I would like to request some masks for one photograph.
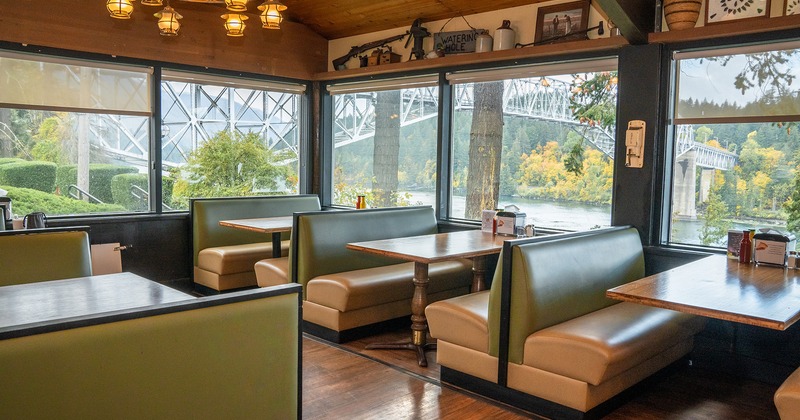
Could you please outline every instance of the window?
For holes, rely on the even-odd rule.
[[[800,173],[797,169],[800,149],[800,135],[797,125],[800,113],[800,42],[768,45],[758,45],[721,50],[680,52],[675,54],[675,91],[672,133],[673,155],[671,201],[668,240],[671,243],[726,247],[728,229],[770,228],[800,234]]]
[[[616,58],[545,66],[533,66],[470,72],[457,72],[446,75],[453,85],[452,161],[449,217],[456,219],[479,220],[482,209],[502,208],[513,203],[527,215],[527,222],[541,227],[565,230],[582,230],[610,225],[617,91]]]
[[[149,180],[150,131],[149,126],[151,110],[150,95],[151,72],[150,68],[140,68],[11,53],[0,53],[0,186],[13,201],[13,210],[17,216],[38,210],[50,215],[64,215],[148,210],[147,199]]]
[[[162,164],[164,175],[162,186],[165,208],[187,210],[189,199],[193,197],[211,197],[297,193],[299,188],[302,96],[305,91],[305,85],[217,77],[164,70],[162,78],[161,110]]]
[[[328,88],[332,96],[334,110],[332,131],[334,140],[333,165],[333,205],[354,206],[358,195],[365,195],[368,207],[385,207],[415,205],[434,205],[437,168],[437,148],[438,132],[437,123],[439,98],[436,75],[384,81],[333,85]]]

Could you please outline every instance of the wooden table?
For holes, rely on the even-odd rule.
[[[277,216],[279,217],[255,218],[246,219],[226,220],[220,221],[218,225],[234,228],[252,231],[262,233],[268,233],[272,234],[272,243],[273,257],[277,258],[281,257],[281,233],[291,231],[293,224],[293,216]]]
[[[606,294],[610,298],[679,311],[697,315],[779,330],[785,330],[800,318],[800,271],[762,265],[741,264],[722,255],[713,255],[655,275],[651,276],[608,290]]]
[[[427,305],[427,287],[429,282],[428,267],[432,263],[461,258],[471,258],[473,262],[473,275],[472,292],[485,289],[486,263],[486,255],[500,253],[504,241],[512,237],[498,236],[476,230],[464,231],[352,243],[346,245],[348,249],[397,258],[414,262],[414,293],[411,304],[412,336],[410,342],[370,344],[367,349],[402,349],[416,352],[419,366],[428,366],[424,350],[435,348],[435,344],[427,344],[427,320],[423,311]]]
[[[61,321],[84,316],[186,300],[197,299],[190,295],[130,273],[113,274],[13,285],[0,287],[0,338],[7,336],[14,336],[17,330],[41,326],[55,320]]]

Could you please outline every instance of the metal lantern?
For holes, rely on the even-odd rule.
[[[243,12],[247,10],[247,0],[225,0],[225,4],[227,9],[234,12]]]
[[[234,37],[238,37],[243,36],[243,33],[246,26],[244,22],[248,17],[244,15],[235,13],[233,14],[225,14],[220,17],[226,21],[224,25],[228,36]]]
[[[106,5],[111,17],[119,19],[130,19],[133,10],[133,6],[131,0],[107,0]]]
[[[262,11],[261,15],[262,27],[269,29],[280,29],[280,24],[283,19],[281,12],[288,8],[277,0],[269,0],[258,6],[258,9]]]
[[[158,18],[158,25],[161,35],[166,36],[176,36],[181,26],[178,20],[184,18],[170,6],[166,6],[163,10],[154,14],[155,17]]]

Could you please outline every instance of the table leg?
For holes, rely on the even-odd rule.
[[[280,258],[281,256],[281,233],[279,232],[273,232],[272,235],[272,254],[273,258]]]
[[[422,367],[427,367],[426,350],[431,350],[436,348],[436,343],[427,343],[427,333],[428,329],[427,320],[424,311],[427,305],[427,288],[429,281],[428,264],[415,262],[414,267],[414,293],[411,304],[412,314],[411,318],[412,322],[412,338],[410,342],[406,341],[391,343],[376,343],[365,346],[368,349],[397,349],[414,351],[417,355],[418,365]]]
[[[485,278],[486,278],[487,256],[477,256],[472,259],[473,265],[473,279],[471,287],[471,292],[473,293],[485,290],[486,286]]]

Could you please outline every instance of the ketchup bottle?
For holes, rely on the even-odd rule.
[[[742,238],[739,249],[739,263],[751,263],[752,254],[752,246],[749,231],[744,229]]]

